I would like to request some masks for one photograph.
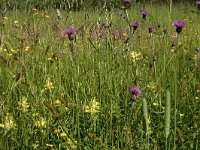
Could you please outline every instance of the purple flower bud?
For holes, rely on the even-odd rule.
[[[200,6],[200,1],[195,2],[196,5],[199,6]]]
[[[123,2],[124,6],[128,7],[129,6],[131,5],[131,0],[124,0]]]
[[[134,29],[135,31],[138,27],[139,25],[139,21],[138,23],[137,21],[133,23],[132,26]]]
[[[131,87],[130,92],[132,95],[132,99],[134,100],[138,99],[141,95],[141,91],[136,87]]]
[[[148,29],[149,33],[152,33],[153,31],[153,26],[149,26]]]
[[[176,21],[175,20],[174,25],[176,27],[176,31],[178,34],[183,30],[181,29],[185,27],[185,23],[182,21]]]
[[[71,27],[67,29],[66,29],[64,33],[64,35],[67,35],[69,39],[69,40],[73,40],[75,36],[76,29],[75,29]]]
[[[148,15],[146,11],[145,10],[141,10],[143,11],[140,11],[140,15],[141,14],[143,19],[146,19],[147,14]]]
[[[160,23],[158,23],[157,26],[159,29],[161,27]]]

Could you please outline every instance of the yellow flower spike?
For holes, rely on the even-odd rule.
[[[11,114],[8,113],[6,116],[4,125],[3,126],[4,129],[9,131],[10,130],[14,128],[15,128],[16,124],[14,123],[13,118],[11,115]],[[2,126],[2,125],[1,124],[1,126]]]
[[[185,115],[182,113],[180,113],[180,117],[183,117]]]
[[[5,48],[2,50],[5,52],[7,52],[7,49]]]
[[[54,88],[52,81],[51,83],[49,77],[46,83],[46,85],[44,85],[45,90],[49,90]]]
[[[131,53],[131,58],[132,58],[134,62],[138,60],[142,59],[142,57],[141,53],[133,51]]]
[[[41,117],[40,119],[34,122],[34,126],[38,128],[46,128],[46,125],[47,123],[45,119]]]
[[[60,100],[56,100],[55,103],[55,105],[61,105],[61,101]]]
[[[60,137],[66,137],[68,135],[64,132],[62,132],[61,134],[60,132]]]
[[[194,98],[197,100],[200,98],[196,97]]]
[[[29,111],[28,110],[28,109],[30,105],[29,104],[28,105],[27,98],[23,97],[22,98],[18,103],[18,109],[24,113]]]
[[[91,104],[85,107],[85,112],[90,113],[93,115],[98,112],[99,112],[100,107],[99,104],[100,106],[99,102],[97,102],[95,98],[89,103]]]

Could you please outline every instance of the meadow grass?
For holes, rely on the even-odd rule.
[[[45,12],[36,10],[22,11],[17,10],[8,12],[5,16],[1,17],[0,24],[1,33],[0,62],[0,149],[75,149],[185,149],[199,149],[199,116],[200,80],[199,67],[200,63],[199,52],[200,42],[200,16],[192,12],[195,8],[183,5],[172,7],[170,15],[168,6],[137,5],[127,10],[130,22],[139,21],[140,25],[134,34],[128,25],[124,11],[117,9],[110,11],[90,11],[72,12],[49,10]],[[62,34],[67,27],[75,27],[78,31],[72,45],[72,41]],[[185,21],[186,26],[179,35],[174,37],[176,30],[172,23],[177,20]],[[133,99],[129,89],[134,86],[139,88],[142,94],[139,98]],[[143,9],[147,11],[148,15],[145,21],[138,12]],[[149,34],[147,29],[149,25],[153,25],[153,33]],[[163,33],[163,29],[167,29],[167,34]],[[159,22],[161,27],[156,27]]]

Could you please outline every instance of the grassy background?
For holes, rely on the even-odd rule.
[[[162,6],[158,9],[154,6],[148,5],[144,7],[137,5],[128,10],[130,23],[139,21],[140,25],[133,36],[130,32],[124,12],[116,9],[110,12],[106,11],[92,11],[70,12],[61,11],[62,17],[58,17],[56,10],[42,11],[9,11],[1,17],[0,26],[1,30],[0,71],[0,123],[5,125],[7,116],[17,125],[11,129],[0,128],[0,149],[108,149],[199,149],[199,99],[200,81],[198,52],[194,49],[199,47],[200,40],[199,35],[200,23],[199,15],[192,12],[195,8],[182,5],[172,7],[172,15],[168,14],[168,7]],[[63,35],[63,31],[70,26],[77,29],[82,27],[77,34],[74,43],[77,51],[70,51],[70,41]],[[178,38],[172,38],[176,28],[172,25],[175,20],[183,20],[187,25]],[[142,90],[142,97],[135,102],[131,98],[130,90],[131,86],[136,86]],[[99,112],[93,114],[85,112],[85,108],[95,99],[99,104]],[[19,110],[19,100],[26,98],[29,105],[27,113]],[[139,13],[142,8],[148,12],[147,20],[143,21]],[[142,58],[136,61],[130,56],[133,51],[141,54]],[[112,23],[111,27],[103,28],[102,38],[99,32],[101,26],[99,23],[107,24]],[[53,83],[54,88],[48,90],[44,87],[48,81]],[[153,34],[149,35],[147,28],[150,24],[154,26]],[[63,100],[65,104],[56,105],[56,100]],[[118,39],[113,39],[113,33],[119,34]],[[130,38],[128,46],[124,42],[128,36]],[[163,37],[163,31],[167,27],[168,33]],[[161,28],[157,28],[157,23],[161,23]],[[62,132],[67,133],[67,136],[61,136]],[[52,118],[59,114],[58,120]],[[44,106],[46,100],[50,106]],[[171,102],[170,107],[166,100]],[[40,125],[34,125],[38,121]],[[166,132],[170,132],[167,138]],[[173,42],[175,46],[171,47]]]

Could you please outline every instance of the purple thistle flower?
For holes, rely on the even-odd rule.
[[[69,28],[65,30],[64,35],[67,35],[69,39],[69,40],[73,40],[75,35],[76,29],[75,29],[71,27],[69,27]]]
[[[129,6],[131,5],[131,0],[124,0],[123,2],[124,6],[128,7]]]
[[[149,26],[148,29],[149,33],[152,33],[153,29],[153,26]]]
[[[175,28],[176,26],[176,31],[179,35],[181,31],[183,30],[181,29],[185,27],[185,23],[182,21],[175,21],[174,24]]]
[[[145,10],[141,10],[143,11],[140,11],[140,15],[141,14],[143,19],[146,19],[147,14],[148,15],[146,11]]]
[[[139,25],[139,21],[138,23],[137,21],[133,23],[132,26],[134,29],[135,31],[137,29],[140,24]]]
[[[196,5],[199,6],[200,6],[200,1],[195,2]]]
[[[141,96],[141,90],[140,92],[139,88],[135,87],[131,87],[130,92],[132,95],[132,99],[135,100]]]

